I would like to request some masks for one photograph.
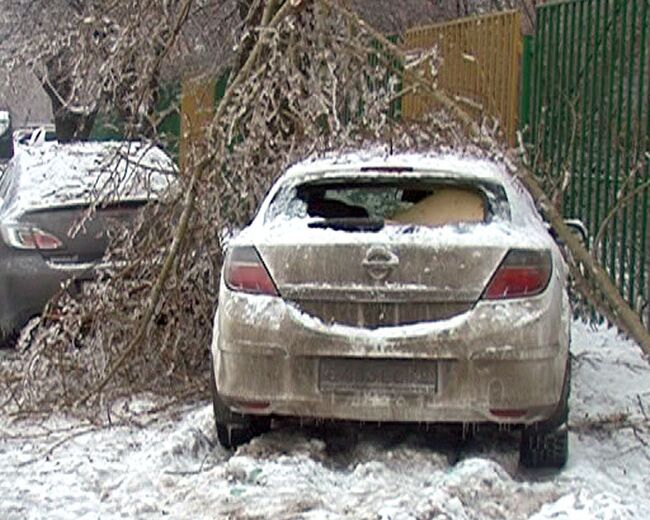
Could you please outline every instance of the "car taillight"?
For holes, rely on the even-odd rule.
[[[62,241],[52,234],[36,227],[24,224],[5,224],[0,228],[3,240],[10,246],[18,249],[37,250],[55,250],[63,247]]]
[[[550,280],[552,265],[551,255],[549,251],[523,250],[510,250],[493,276],[482,298],[491,300],[516,298],[536,295],[544,291]]]
[[[230,290],[255,294],[261,294],[274,296],[278,296],[277,290],[268,272],[255,248],[250,246],[244,247],[235,247],[228,254],[224,268],[225,283]]]

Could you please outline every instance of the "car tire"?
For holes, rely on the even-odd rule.
[[[560,469],[565,465],[568,458],[568,430],[565,424],[552,431],[536,431],[533,429],[525,429],[522,433],[520,448],[520,462],[524,467],[531,468],[553,468]]]
[[[234,412],[223,402],[218,393],[215,380],[213,363],[210,367],[211,375],[211,390],[213,405],[213,410],[218,442],[226,449],[234,449],[248,442],[257,436],[269,431],[271,424],[271,418],[267,416],[254,416],[242,414]]]
[[[570,359],[568,359],[565,371],[563,386],[560,401],[556,410],[548,420],[525,427],[522,432],[520,446],[520,462],[524,467],[533,468],[561,468],[565,465],[568,458],[568,430],[567,426],[571,380],[571,368]]]
[[[17,345],[18,341],[20,337],[20,329],[16,330],[17,329],[13,329],[8,332],[4,334],[0,334],[0,348],[7,349],[15,349]]]

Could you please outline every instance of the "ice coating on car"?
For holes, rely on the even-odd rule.
[[[344,234],[350,235],[347,240],[354,241],[364,241],[364,235],[369,235],[368,240],[396,239],[405,242],[409,241],[432,240],[441,244],[451,240],[467,243],[487,243],[497,239],[507,243],[515,243],[520,239],[534,247],[543,247],[547,239],[546,232],[527,191],[515,177],[506,171],[505,165],[480,158],[450,155],[405,154],[387,155],[377,150],[332,155],[321,158],[310,158],[291,167],[279,179],[270,191],[252,224],[239,235],[237,241],[245,243],[296,241],[307,243],[331,240],[346,241]],[[360,177],[384,181],[394,179],[456,179],[460,182],[478,183],[486,182],[503,188],[507,199],[505,203],[514,227],[501,225],[498,218],[488,222],[462,222],[452,225],[432,227],[418,225],[384,226],[372,233],[361,232],[347,233],[330,228],[314,229],[315,219],[305,215],[305,207],[290,191],[297,186],[316,181],[356,179]],[[494,192],[485,189],[485,196],[489,203],[496,204]],[[522,230],[521,235],[511,236],[518,228]],[[406,173],[403,168],[413,169]],[[379,169],[373,173],[373,167]]]
[[[170,157],[157,147],[135,142],[103,142],[99,143],[45,143],[36,147],[23,147],[16,156],[12,165],[14,175],[18,176],[16,184],[16,194],[13,205],[16,209],[32,209],[42,207],[68,205],[93,202],[100,204],[118,200],[139,200],[159,197],[174,184],[175,167]]]
[[[385,226],[376,232],[349,232],[325,228],[321,229],[310,227],[311,219],[287,221],[279,220],[262,227],[248,228],[238,235],[234,242],[261,244],[271,243],[278,244],[299,242],[303,244],[326,244],[335,241],[339,243],[371,243],[389,240],[402,244],[417,243],[427,240],[432,246],[437,244],[443,248],[452,245],[489,244],[497,240],[504,245],[521,243],[522,240],[532,247],[544,247],[545,241],[536,235],[541,232],[532,228],[529,232],[514,230],[510,227],[500,223],[445,226],[433,228],[424,226],[405,227],[395,226]]]
[[[390,154],[380,148],[376,148],[365,151],[353,151],[345,153],[333,152],[320,157],[312,157],[297,163],[289,167],[283,178],[299,177],[310,173],[321,174],[325,172],[337,172],[362,168],[371,171],[373,167],[382,168],[390,175],[390,168],[397,170],[409,167],[416,171],[428,171],[451,172],[465,176],[469,174],[474,177],[489,180],[502,180],[508,177],[504,168],[493,161],[467,155],[441,154],[437,152],[405,153]]]
[[[501,302],[491,305],[487,310],[480,304],[470,311],[444,320],[397,326],[390,326],[368,329],[332,323],[325,323],[321,320],[302,311],[294,305],[277,298],[266,296],[241,296],[227,301],[224,309],[225,313],[250,326],[268,328],[268,330],[280,330],[284,319],[295,322],[317,333],[329,334],[345,337],[361,345],[371,344],[375,346],[381,346],[382,342],[410,337],[426,336],[446,332],[446,338],[451,340],[453,336],[463,337],[468,341],[481,335],[482,331],[471,323],[473,319],[496,321],[510,324],[513,329],[537,321],[545,311],[544,307],[524,302]],[[498,311],[492,319],[494,306]]]
[[[409,155],[393,156],[358,154],[304,162],[290,169],[270,191],[253,223],[229,243],[230,254],[254,247],[258,258],[252,263],[256,271],[265,270],[278,294],[262,296],[226,287],[222,280],[212,352],[215,395],[223,395],[228,412],[215,412],[220,442],[230,446],[233,441],[226,436],[230,411],[249,413],[249,402],[262,403],[265,411],[250,412],[265,416],[287,416],[381,422],[472,423],[492,422],[525,425],[560,419],[568,347],[570,310],[566,293],[566,268],[559,250],[522,187],[500,164],[470,158]],[[529,456],[533,445],[522,441],[522,460]],[[558,431],[558,443],[567,437]]]

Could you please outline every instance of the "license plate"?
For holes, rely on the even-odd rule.
[[[403,359],[369,359],[347,358],[326,358],[319,361],[319,387],[321,391],[344,393],[368,391],[391,394],[429,394],[437,392],[438,370],[438,365],[435,361]]]

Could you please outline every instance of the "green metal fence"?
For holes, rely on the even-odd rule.
[[[624,297],[640,312],[648,301],[648,254],[649,234],[648,217],[650,170],[650,119],[649,115],[650,95],[650,38],[648,24],[650,0],[571,0],[544,4],[536,9],[537,22],[532,44],[532,73],[528,79],[531,95],[530,111],[521,118],[529,124],[528,136],[538,170],[549,188],[557,193],[566,217],[580,218],[589,227],[593,253],[607,269]]]

